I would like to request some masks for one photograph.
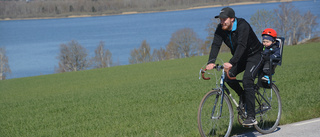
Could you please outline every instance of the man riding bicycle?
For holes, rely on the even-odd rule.
[[[238,82],[230,80],[227,81],[228,85],[239,95],[240,99],[240,104],[245,103],[247,110],[247,118],[242,125],[249,126],[253,125],[258,123],[255,119],[255,102],[254,81],[255,77],[253,76],[252,72],[255,68],[259,62],[261,55],[259,54],[263,51],[263,46],[255,34],[248,22],[244,19],[235,17],[235,13],[233,9],[229,7],[226,7],[221,10],[219,15],[214,17],[220,19],[220,24],[217,26],[211,48],[208,64],[206,67],[207,70],[210,70],[214,68],[215,64],[214,64],[219,52],[221,46],[223,42],[229,47],[233,56],[227,63],[224,63],[224,69],[229,72],[229,77],[236,77],[240,73],[244,71],[243,80],[243,89]]]

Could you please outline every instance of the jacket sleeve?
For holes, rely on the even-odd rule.
[[[247,47],[249,32],[249,30],[250,28],[248,23],[241,23],[241,25],[239,21],[237,28],[238,33],[239,32],[237,40],[238,40],[237,43],[237,47],[233,56],[230,60],[229,63],[231,63],[233,65],[237,64],[244,53]]]
[[[275,48],[274,51],[275,52],[271,55],[270,56],[271,59],[280,58],[281,57],[280,52],[280,48]]]
[[[212,43],[209,57],[208,64],[211,63],[215,63],[217,57],[220,50],[221,44],[222,46],[222,41],[223,41],[221,33],[222,33],[220,24],[217,28],[216,32],[215,32],[213,41]]]

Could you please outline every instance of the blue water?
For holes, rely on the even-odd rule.
[[[54,68],[58,66],[58,62],[57,57],[59,53],[59,45],[67,43],[74,39],[87,49],[90,57],[94,57],[94,51],[101,41],[105,41],[105,47],[110,50],[112,54],[113,62],[122,65],[127,65],[131,50],[140,46],[143,40],[147,41],[152,49],[156,48],[165,47],[169,42],[172,34],[179,29],[186,28],[191,28],[197,33],[199,38],[205,40],[208,34],[205,29],[212,18],[219,13],[222,7],[210,8],[179,11],[125,15],[120,15],[96,17],[74,18],[52,19],[26,20],[0,21],[0,46],[5,46],[7,55],[9,59],[9,65],[13,73],[6,78],[14,78],[34,76],[54,73]],[[267,3],[265,4],[242,5],[236,6],[230,6],[236,11],[236,16],[244,18],[249,22],[251,17],[258,9],[274,10],[281,3]],[[317,22],[320,23],[320,1],[297,1],[292,4],[303,13],[309,10],[314,14],[318,16]]]

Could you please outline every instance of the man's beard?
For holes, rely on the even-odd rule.
[[[231,24],[227,25],[222,25],[222,29],[225,30],[231,30]]]

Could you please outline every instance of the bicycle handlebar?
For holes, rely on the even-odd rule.
[[[230,68],[226,70],[225,68],[226,75],[228,78],[228,79],[232,80],[236,80],[236,77],[230,77],[229,72],[229,71],[231,68]]]
[[[212,78],[208,77],[205,77],[204,75],[207,70],[208,69],[202,69],[201,67],[201,74],[203,79],[205,80],[209,80]],[[230,77],[229,72],[230,69],[226,70],[223,70],[226,72],[226,76],[229,78],[227,79],[234,80],[236,79],[236,77]],[[216,69],[218,71],[225,68],[223,67],[225,66],[220,65],[222,66],[217,65],[219,66],[216,66],[212,69]]]
[[[201,74],[203,79],[206,80],[210,80],[211,78],[210,77],[206,77],[204,76],[205,72],[207,69],[204,69],[204,71],[201,67]]]

